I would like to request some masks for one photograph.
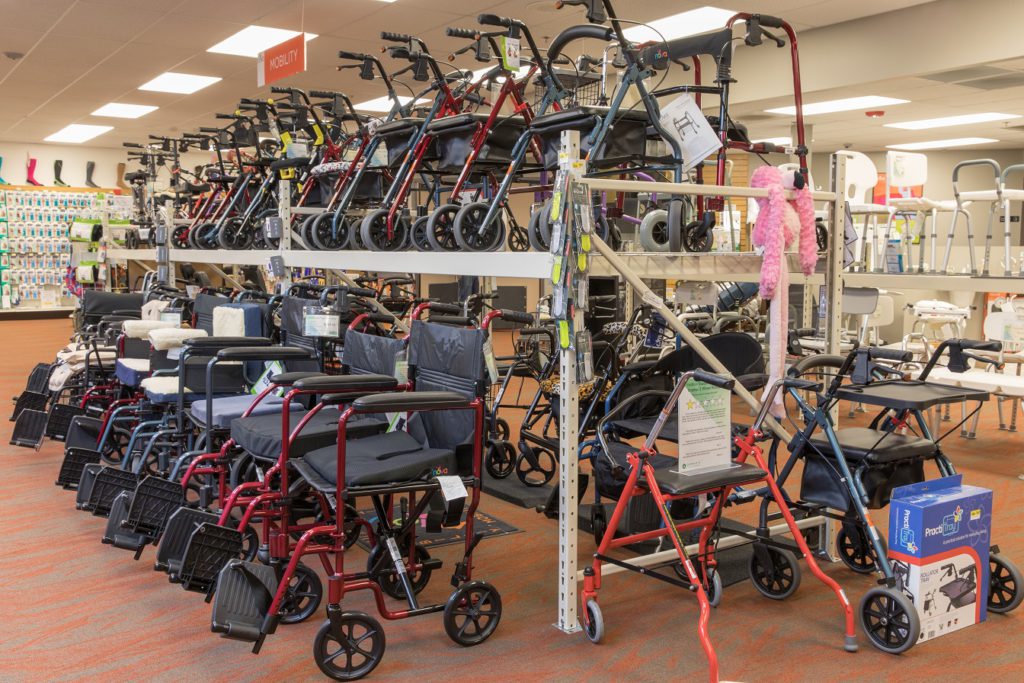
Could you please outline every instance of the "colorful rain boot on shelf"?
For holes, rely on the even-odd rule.
[[[64,182],[61,177],[63,161],[59,159],[54,161],[54,185],[58,187],[68,187],[68,183]]]
[[[26,183],[34,186],[41,186],[42,184],[35,179],[34,175],[38,159],[29,157],[27,164]]]
[[[126,164],[124,163],[117,163],[117,187],[123,190],[127,191],[131,190],[130,186],[125,182]]]
[[[93,180],[93,175],[95,168],[95,161],[87,161],[86,168],[86,179],[85,183],[86,187],[93,188],[98,188],[99,186]]]

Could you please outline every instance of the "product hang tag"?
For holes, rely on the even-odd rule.
[[[457,476],[445,475],[435,477],[441,488],[441,492],[446,502],[463,499],[469,495],[461,478]]]
[[[483,350],[485,362],[491,384],[496,384],[499,379],[499,375],[492,343],[490,337],[483,343]]]
[[[504,69],[513,73],[519,70],[521,50],[520,39],[507,36],[502,36],[501,40],[502,54],[502,64]]]
[[[695,167],[704,159],[721,148],[721,141],[694,100],[687,94],[683,94],[665,106],[661,113],[660,120],[661,125],[680,147],[684,173]]]
[[[170,310],[165,310],[160,312],[159,320],[163,322],[170,322],[181,325],[181,311],[177,309],[172,309]]]
[[[250,389],[250,394],[257,395],[269,388],[272,384],[271,377],[275,375],[280,374],[284,371],[284,365],[279,361],[265,361],[264,365],[265,369]]]

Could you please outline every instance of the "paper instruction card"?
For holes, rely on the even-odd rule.
[[[682,392],[678,404],[678,433],[679,471],[684,472],[724,468],[731,465],[731,395],[729,391],[691,379]]]
[[[722,147],[721,141],[692,97],[685,93],[665,106],[661,112],[660,123],[680,146],[684,172],[694,168],[703,160]]]

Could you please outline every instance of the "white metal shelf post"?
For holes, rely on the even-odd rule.
[[[578,519],[578,499],[579,461],[578,456],[579,424],[579,401],[577,381],[577,359],[574,343],[572,348],[560,351],[559,422],[559,562],[558,617],[556,627],[567,633],[580,631],[577,613]],[[579,131],[562,131],[559,166],[578,181],[579,171]],[[583,330],[583,308],[577,303],[572,312],[575,331]],[[571,206],[563,209],[563,215],[570,217],[565,222],[565,230],[579,230]],[[562,198],[565,204],[571,203],[571,192]]]
[[[845,245],[845,218],[846,178],[847,156],[835,154],[831,157],[830,180],[832,192],[836,194],[836,200],[830,204],[830,224],[832,233],[828,241],[825,286],[826,305],[825,336],[827,354],[836,355],[840,353],[840,341],[843,281],[842,274]]]

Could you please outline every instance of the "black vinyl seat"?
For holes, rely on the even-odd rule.
[[[282,417],[279,409],[276,413],[234,419],[231,423],[231,436],[238,446],[257,458],[268,460],[278,460],[282,450]],[[338,410],[328,408],[321,411],[300,431],[289,448],[289,457],[300,457],[309,452],[327,446],[335,447],[340,414]],[[348,422],[348,434],[351,439],[376,433],[387,427],[384,420],[371,417]],[[289,429],[293,430],[309,411],[293,411],[290,415]]]
[[[433,476],[457,473],[456,455],[454,449],[436,448],[425,448],[408,432],[396,431],[371,436],[348,442],[346,446],[346,485],[352,487],[397,483],[428,479]],[[337,464],[338,450],[335,444],[308,453],[301,461],[295,463],[296,468],[318,489],[333,492],[337,485]]]
[[[936,446],[934,442],[924,438],[862,427],[853,427],[836,430],[836,436],[844,456],[848,461],[876,465],[886,464],[910,459],[932,457],[936,452]],[[823,433],[815,433],[808,442],[823,455],[833,458],[837,457]]]

